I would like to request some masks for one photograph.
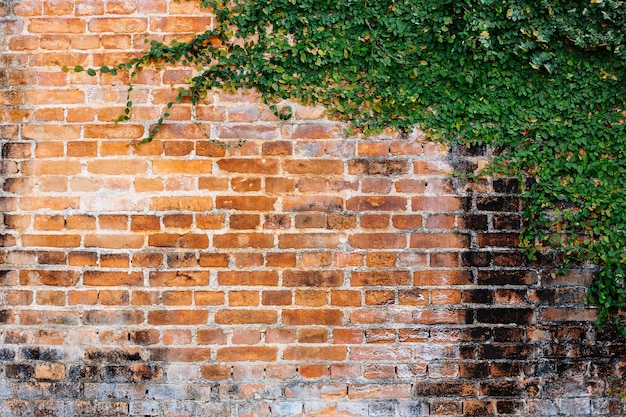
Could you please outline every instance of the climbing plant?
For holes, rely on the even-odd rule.
[[[520,240],[531,256],[548,249],[562,255],[564,269],[587,261],[601,268],[588,293],[588,301],[598,306],[600,325],[611,320],[626,337],[626,329],[618,314],[625,302],[626,246],[626,59],[625,25],[626,2],[609,0],[245,0],[199,0],[217,16],[215,26],[185,42],[174,41],[168,45],[153,41],[145,55],[114,66],[88,70],[90,74],[126,71],[133,77],[146,66],[182,64],[197,70],[175,100],[200,104],[211,89],[256,89],[281,119],[289,119],[291,110],[282,100],[325,105],[331,116],[348,122],[351,128],[369,133],[386,128],[408,131],[418,126],[433,138],[461,145],[484,144],[500,151],[488,173],[518,176],[526,214]],[[165,112],[145,141],[151,140],[169,114]],[[119,121],[129,120],[131,101]]]

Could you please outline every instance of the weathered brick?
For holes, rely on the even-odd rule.
[[[221,324],[273,324],[277,322],[278,313],[274,310],[263,310],[255,309],[251,310],[235,309],[226,309],[224,310],[219,310],[215,315],[215,322]]]
[[[343,284],[343,273],[340,271],[296,271],[290,270],[283,273],[283,285],[290,287],[335,287]]]
[[[207,311],[199,310],[153,310],[148,312],[148,324],[159,325],[193,325],[206,324],[208,319],[208,315]]]

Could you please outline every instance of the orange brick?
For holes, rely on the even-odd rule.
[[[44,158],[59,157],[64,156],[63,142],[45,142],[43,143],[37,143],[35,151],[36,158]],[[44,168],[37,165],[31,165],[30,170],[37,169],[41,169],[45,172]]]
[[[98,303],[102,305],[125,305],[129,303],[129,296],[128,291],[122,290],[102,290],[98,292]]]
[[[34,216],[34,228],[37,230],[63,230],[65,226],[65,218],[62,216],[38,215]]]
[[[98,292],[95,290],[73,290],[68,293],[68,301],[69,305],[96,305],[98,298]]]
[[[465,248],[469,247],[469,236],[455,233],[415,233],[410,236],[410,248]]]
[[[128,254],[102,254],[100,258],[100,266],[107,268],[123,268],[128,267],[130,262]]]
[[[150,272],[150,284],[152,287],[165,286],[204,286],[208,285],[209,279],[209,275],[208,271],[190,271],[168,272],[162,271],[164,272]]]
[[[125,33],[139,32],[140,33],[146,31],[147,27],[147,18],[91,18],[88,23],[88,28],[90,32],[102,32]]]
[[[250,346],[240,347],[225,347],[217,349],[217,360],[220,362],[234,362],[255,361],[272,362],[276,361],[278,349],[274,347]]]
[[[29,171],[30,174],[38,176],[43,175],[75,175],[80,173],[81,169],[81,165],[79,161],[53,161],[35,160],[30,162]]]
[[[97,156],[97,142],[93,141],[76,141],[67,143],[67,157],[93,157]]]
[[[336,290],[331,292],[331,304],[337,306],[361,306],[361,294],[359,291],[341,290]]]
[[[285,350],[283,356],[284,360],[293,361],[341,361],[347,359],[347,349],[343,346],[288,346]]]
[[[278,174],[279,165],[277,160],[273,159],[246,159],[231,158],[220,160],[217,163],[220,169],[227,172],[247,173],[262,174],[266,175],[271,174]]]
[[[145,238],[143,236],[127,235],[118,235],[113,234],[109,235],[89,235],[85,236],[84,247],[95,247],[115,249],[135,248],[139,248],[143,247]]]
[[[84,92],[79,90],[71,90],[65,89],[62,91],[53,90],[32,92],[28,91],[25,94],[25,102],[37,105],[66,104],[81,104],[85,102]],[[57,125],[27,125],[23,127],[22,134],[23,138],[28,139],[37,139],[41,140],[48,139],[57,139],[61,138],[68,139],[74,139],[79,137],[80,133],[80,127],[72,125],[59,126]],[[67,133],[67,136],[63,136],[55,135],[54,132],[60,132]],[[55,56],[50,58],[55,60],[64,58]],[[71,61],[68,58],[65,62]]]
[[[369,214],[361,216],[360,223],[362,228],[378,228],[385,229],[388,227],[390,218],[389,215]]]
[[[193,325],[206,324],[208,319],[208,312],[201,310],[153,310],[148,312],[148,323],[154,325]]]
[[[93,160],[88,163],[87,170],[95,174],[104,175],[133,175],[142,174],[147,172],[147,164],[145,161],[137,160],[128,160],[110,159],[106,160]]]
[[[230,261],[230,257],[226,254],[212,253],[200,253],[199,265],[202,267],[227,267]]]
[[[150,208],[153,210],[168,210],[203,211],[207,211],[211,210],[213,206],[213,200],[209,197],[160,197],[156,198],[153,198],[150,204]]]
[[[59,381],[64,379],[66,375],[66,366],[63,364],[39,364],[35,366],[34,373],[34,377],[39,380],[55,381]]]
[[[52,305],[61,306],[65,305],[65,294],[63,291],[49,290],[38,290],[36,296],[36,303],[40,305]]]
[[[211,305],[223,305],[225,302],[225,296],[223,292],[219,291],[197,291],[194,293],[194,297],[196,305],[204,305],[202,306]]]
[[[85,24],[84,20],[76,18],[31,18],[29,26],[29,32],[34,33],[60,33],[64,34],[69,33],[83,33],[85,30]]]
[[[239,286],[243,285],[252,286],[276,286],[278,283],[278,273],[274,271],[220,271],[218,274],[218,282],[220,285],[233,286]]]
[[[143,273],[139,272],[114,272],[92,271],[86,271],[84,274],[84,284],[92,286],[117,286],[126,285],[135,286],[143,284]]]
[[[212,171],[212,165],[201,160],[155,160],[153,163],[153,169],[156,174],[210,174]]]
[[[158,247],[185,248],[199,248],[197,249],[207,248],[209,244],[208,236],[204,234],[197,234],[189,233],[187,234],[153,234],[148,237],[148,245]]]
[[[230,309],[218,310],[215,316],[215,323],[220,324],[273,324],[277,322],[278,315],[276,310],[262,310],[258,309],[245,310],[243,309]]]
[[[183,306],[187,305],[187,306],[192,304],[193,294],[188,291],[164,291],[162,294],[162,302],[164,305]]]
[[[284,253],[268,253],[266,256],[266,263],[268,267],[292,267],[296,266],[296,253],[286,252]]]
[[[174,33],[179,32],[204,32],[211,24],[211,17],[193,17],[187,16],[183,17],[173,16],[171,17],[159,17],[151,19],[150,30],[156,32]]]
[[[213,243],[216,248],[268,248],[273,246],[274,236],[269,234],[253,233],[228,233],[230,234],[214,235],[213,239]]]
[[[370,249],[401,249],[406,247],[407,240],[406,236],[402,234],[380,233],[372,233],[368,234],[355,234],[348,237],[348,241],[352,247]]]
[[[98,254],[95,252],[85,252],[82,251],[78,252],[70,252],[68,258],[69,265],[76,266],[96,266],[98,262]]]
[[[304,364],[299,366],[298,371],[301,377],[309,379],[314,378],[322,378],[328,375],[329,370],[327,365],[311,364]]]
[[[327,304],[327,290],[297,290],[295,294],[295,302],[297,305],[315,307],[323,306]]]
[[[76,247],[80,245],[81,237],[78,235],[40,235],[26,234],[21,237],[23,246],[59,247]]]
[[[35,111],[34,115],[34,119],[40,121],[62,121],[64,117],[63,109],[57,108],[52,108],[48,109],[39,109]]]
[[[230,196],[226,197],[218,196],[216,199],[216,208],[220,209],[231,209],[249,211],[249,210],[258,211],[273,211],[276,198],[259,196],[248,196],[244,197]]]
[[[259,305],[259,299],[260,299],[258,291],[230,291],[228,295],[229,305],[234,306],[255,306]]]
[[[215,381],[226,380],[230,379],[231,375],[231,370],[230,366],[220,365],[204,365],[200,367],[201,376],[202,378],[211,381]]]

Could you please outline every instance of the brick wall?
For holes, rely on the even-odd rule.
[[[129,123],[112,124],[126,102],[125,76],[65,74],[59,66],[112,64],[145,47],[144,39],[182,39],[212,23],[212,17],[193,2],[160,0],[11,0],[0,3],[0,56],[3,248],[0,254],[0,416],[363,416],[378,417],[521,415],[626,416],[619,392],[625,390],[626,346],[614,333],[594,331],[595,311],[583,307],[585,288],[593,277],[588,270],[556,276],[549,256],[530,264],[516,247],[521,218],[515,182],[506,178],[467,185],[448,176],[455,169],[473,169],[489,160],[485,149],[451,149],[427,141],[417,132],[407,139],[390,134],[372,138],[346,136],[343,126],[324,119],[319,109],[296,107],[294,120],[278,122],[253,93],[213,93],[195,113],[201,128],[191,122],[191,107],[183,103],[172,112],[172,120],[151,144],[135,147],[190,71],[183,68],[144,71],[132,93],[136,108]]]

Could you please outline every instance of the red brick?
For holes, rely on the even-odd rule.
[[[470,285],[472,282],[471,274],[467,271],[450,269],[451,270],[427,270],[414,272],[414,285],[425,286],[437,286],[460,285]]]
[[[167,348],[150,348],[151,360],[155,361],[170,362],[190,362],[195,363],[207,361],[211,358],[211,348],[201,348],[197,347],[191,348],[179,348],[169,347]]]
[[[214,381],[229,380],[231,376],[231,370],[230,366],[220,365],[215,365],[211,364],[201,366],[200,370],[202,378],[209,381]]]
[[[429,197],[431,196],[420,196],[418,197],[413,197],[411,201],[413,211],[424,211],[441,213],[442,212],[460,211],[463,207],[463,200],[457,197],[437,196]]]
[[[367,214],[362,216],[361,215],[360,223],[362,228],[375,228],[386,229],[389,225],[390,216],[386,214],[381,215],[377,214]]]
[[[366,255],[366,262],[367,266],[372,267],[388,267],[395,266],[397,259],[397,254],[394,252],[368,252]]]
[[[355,197],[347,200],[346,207],[348,210],[361,211],[399,211],[406,210],[407,206],[407,199],[403,197],[385,196],[364,196],[360,197]]]
[[[343,285],[343,272],[341,271],[324,270],[320,271],[296,271],[290,270],[283,273],[283,285],[289,287],[335,287]]]
[[[283,211],[330,211],[343,210],[343,200],[341,197],[327,196],[291,196],[287,195],[283,197]]]
[[[469,248],[469,237],[468,235],[453,233],[416,233],[410,235],[410,248]]]
[[[79,311],[67,310],[56,310],[52,311],[48,310],[22,310],[20,313],[20,324],[25,325],[68,325],[66,326],[78,325],[81,323]]]
[[[282,290],[278,291],[262,291],[262,305],[288,305],[292,304],[292,292],[287,290]]]
[[[375,271],[371,272],[352,272],[351,285],[356,286],[389,286],[408,285],[410,282],[410,275],[408,271]]]
[[[381,249],[385,248],[392,249],[401,249],[406,247],[406,235],[402,234],[380,233],[373,233],[369,234],[356,234],[348,236],[348,242],[353,248],[374,249]]]
[[[156,247],[181,248],[190,248],[199,249],[208,248],[209,244],[208,236],[205,234],[195,234],[191,233],[185,234],[169,234],[164,233],[160,234],[153,234],[148,237],[148,245]]]
[[[253,361],[272,362],[276,361],[278,349],[274,347],[256,346],[245,346],[240,347],[223,347],[217,349],[217,360],[220,362],[246,362]]]
[[[229,224],[232,229],[254,229],[260,225],[260,215],[238,214],[232,214],[229,220]]]
[[[359,291],[343,290],[336,290],[331,292],[331,304],[334,306],[357,306],[361,305],[361,294]]]
[[[343,314],[341,310],[337,309],[307,309],[289,310],[283,309],[283,323],[287,325],[338,325],[342,323],[343,319]]]

